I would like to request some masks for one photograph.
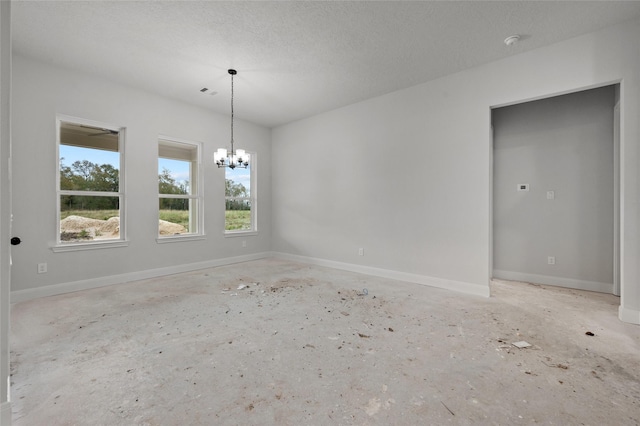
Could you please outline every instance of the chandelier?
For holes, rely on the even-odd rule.
[[[219,148],[214,154],[214,161],[218,167],[218,168],[227,167],[231,169],[240,168],[247,168],[249,165],[250,156],[242,149],[234,150],[233,124],[234,116],[234,109],[233,105],[234,95],[233,77],[237,74],[237,71],[233,69],[229,69],[228,72],[231,76],[231,149],[229,153],[226,148]]]

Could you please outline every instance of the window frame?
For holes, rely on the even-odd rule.
[[[56,114],[56,148],[55,152],[56,168],[56,176],[55,180],[56,188],[56,231],[55,244],[50,248],[55,252],[75,251],[128,246],[126,227],[126,189],[125,156],[125,127],[103,122],[60,114]],[[61,128],[63,123],[97,128],[118,131],[118,153],[119,157],[118,178],[118,192],[61,190],[60,169]],[[77,242],[62,242],[61,237],[61,198],[64,195],[87,196],[118,197],[119,209],[119,239],[96,240]]]
[[[204,184],[202,160],[203,143],[164,135],[158,135],[158,160],[161,158],[177,160],[183,160],[176,158],[168,157],[160,155],[160,146],[163,141],[175,145],[185,145],[195,147],[196,153],[196,160],[191,162],[189,182],[189,186],[191,194],[161,194],[158,184],[158,202],[157,206],[158,210],[158,221],[160,211],[159,200],[163,198],[184,199],[195,200],[196,207],[192,212],[191,205],[189,212],[191,222],[193,216],[195,216],[195,222],[196,232],[191,232],[183,234],[160,236],[159,226],[156,241],[162,243],[204,239],[205,235],[204,224]],[[195,164],[195,172],[193,169]]]
[[[223,232],[225,237],[240,237],[254,235],[258,235],[257,216],[257,183],[257,153],[252,151],[246,151],[250,156],[250,193],[249,197],[226,197],[226,190],[225,188],[224,204],[224,209],[225,219],[223,225]],[[228,199],[244,200],[248,200],[251,205],[250,215],[251,219],[251,229],[243,230],[226,230],[226,203]],[[226,175],[227,169],[225,166],[225,173],[224,177],[225,181],[225,187],[226,189]]]

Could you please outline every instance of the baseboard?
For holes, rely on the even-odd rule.
[[[366,266],[340,262],[329,260],[309,257],[278,252],[272,252],[272,256],[283,259],[322,266],[379,277],[402,281],[455,291],[467,294],[487,297],[491,296],[488,282],[486,286],[464,282],[456,281],[409,273]]]
[[[548,285],[565,287],[575,289],[591,291],[612,294],[613,292],[613,283],[606,283],[557,277],[517,272],[500,270],[493,270],[493,277],[499,279]]]
[[[56,295],[117,284],[139,280],[152,278],[203,269],[222,266],[271,257],[271,252],[262,252],[258,253],[193,263],[115,275],[46,286],[37,288],[22,290],[11,291],[11,303],[15,303],[36,298]]]
[[[640,311],[631,309],[625,308],[621,305],[619,308],[619,318],[621,321],[637,325],[640,325]]]
[[[11,416],[12,412],[11,407],[11,403],[7,401],[0,403],[0,426],[10,426],[11,424]]]

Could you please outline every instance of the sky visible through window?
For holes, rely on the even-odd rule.
[[[226,179],[230,179],[234,181],[234,183],[240,183],[246,188],[248,193],[250,192],[250,166],[246,169],[241,169],[237,168],[232,170],[230,169],[226,169]]]
[[[98,165],[109,164],[119,169],[119,153],[105,150],[84,148],[60,144],[60,157],[64,160],[60,161],[63,165],[70,166],[76,161],[80,161],[87,160]],[[164,168],[168,169],[177,183],[182,183],[189,178],[189,167],[187,162],[168,159],[159,158],[158,165],[158,174]],[[250,169],[236,169],[234,170],[226,169],[226,179],[231,179],[236,183],[240,183],[250,190]],[[225,170],[219,170],[220,173],[225,173]]]
[[[184,160],[178,160],[162,158],[158,158],[158,172],[159,174],[165,169],[169,170],[171,177],[175,180],[177,184],[181,185],[190,186],[185,184],[189,181],[190,176],[189,169],[189,162]]]
[[[98,165],[109,164],[113,166],[114,168],[119,169],[119,161],[120,157],[118,152],[80,147],[65,145],[61,144],[59,148],[61,163],[66,166],[71,166],[74,162],[86,160]]]

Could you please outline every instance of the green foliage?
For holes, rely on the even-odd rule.
[[[225,202],[226,210],[229,211],[250,211],[251,207],[249,201],[245,200],[236,200],[230,199],[232,200],[227,199]]]
[[[179,224],[183,226],[188,229],[189,225],[189,214],[188,210],[159,210],[159,219],[173,223]]]
[[[112,217],[119,217],[119,210],[65,210],[60,212],[60,220],[64,219],[69,216],[73,215],[93,219],[103,220],[107,220]]]
[[[107,192],[117,193],[119,190],[119,170],[109,164],[98,165],[87,160],[80,161],[76,161],[70,166],[63,164],[64,158],[60,158],[60,189],[65,190]],[[65,195],[61,197],[61,211],[70,210],[74,209],[89,210],[118,209],[119,205],[118,197],[108,196],[104,197],[100,196],[85,196]]]
[[[228,209],[225,213],[225,230],[251,230],[251,213],[249,210],[233,211]],[[182,225],[186,228],[188,228],[189,222],[189,218],[188,211],[164,210],[160,210],[159,215],[159,219]]]
[[[251,212],[248,210],[227,210],[225,213],[225,230],[251,230]]]
[[[171,171],[165,168],[162,171],[158,176],[159,180],[159,193],[162,194],[181,195],[189,193],[188,182],[178,183],[176,181],[171,175]],[[180,210],[189,212],[189,199],[160,198],[160,210]]]
[[[225,179],[225,197],[248,197],[248,190],[244,185],[240,183],[236,183],[230,179]]]
[[[225,179],[225,196],[227,197],[225,201],[226,211],[237,210],[248,211],[251,209],[250,202],[241,198],[249,196],[247,188],[241,183],[236,183],[230,179]],[[236,197],[241,199],[234,199],[229,197]]]
[[[225,179],[225,205],[226,209],[225,216],[225,230],[251,230],[251,205],[249,201],[243,198],[249,197],[249,192],[243,184],[237,183],[230,179]]]

